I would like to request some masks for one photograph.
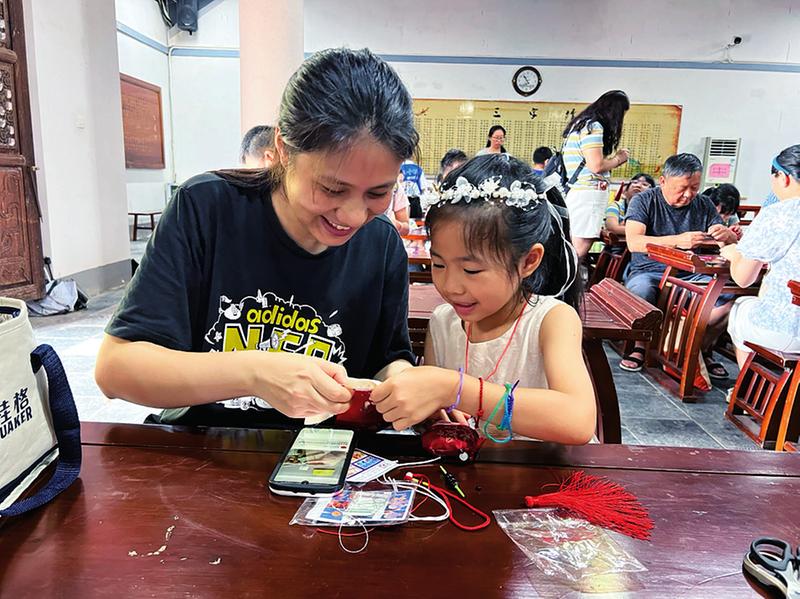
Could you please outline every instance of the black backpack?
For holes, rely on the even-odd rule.
[[[548,161],[545,167],[542,177],[545,178],[553,174],[558,174],[560,179],[560,184],[563,191],[566,194],[577,179],[586,163],[584,157],[570,178],[567,177],[566,167],[564,163],[562,151],[555,151],[553,155]]]

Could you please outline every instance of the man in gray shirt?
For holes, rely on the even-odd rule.
[[[664,165],[658,187],[636,194],[627,210],[625,228],[627,245],[632,257],[625,283],[632,292],[653,304],[657,302],[660,280],[666,266],[649,258],[645,248],[648,243],[690,249],[699,245],[717,242],[721,244],[737,243],[736,234],[724,225],[712,202],[704,196],[698,196],[702,172],[702,163],[694,154],[683,153],[669,157]],[[703,347],[707,367],[712,378],[725,379],[729,375],[724,367],[712,359],[709,349],[724,329],[731,304],[729,297],[721,297],[711,314]],[[644,344],[637,344],[636,348],[619,363],[622,369],[637,372],[643,366]],[[680,273],[680,278],[700,283],[708,282],[711,276]]]

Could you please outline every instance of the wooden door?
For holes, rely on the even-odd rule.
[[[0,295],[26,299],[41,297],[43,290],[43,260],[41,242],[40,219],[41,215],[36,197],[29,97],[23,22],[22,0],[0,0]]]

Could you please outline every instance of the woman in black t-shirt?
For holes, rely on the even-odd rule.
[[[187,408],[225,400],[229,407],[272,407],[289,417],[342,413],[349,407],[348,377],[384,378],[411,366],[413,359],[407,329],[407,275],[405,250],[396,231],[384,216],[402,162],[411,156],[417,144],[409,95],[394,70],[367,50],[336,49],[319,52],[304,62],[288,83],[282,99],[275,137],[276,162],[269,170],[208,173],[188,180],[167,206],[140,265],[108,327],[97,360],[96,381],[106,395],[158,408]]]

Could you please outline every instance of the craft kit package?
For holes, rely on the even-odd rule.
[[[81,460],[80,429],[78,416],[64,370],[54,350],[48,345],[36,346],[25,303],[16,299],[0,298],[0,518],[17,515],[45,504],[70,485],[79,475]],[[58,458],[58,464],[52,476],[34,495],[17,501],[34,483],[45,468]]]
[[[290,524],[318,526],[388,526],[402,524],[408,521],[410,511],[414,501],[414,491],[409,489],[361,489],[348,486],[330,498],[307,498],[297,511]]]

